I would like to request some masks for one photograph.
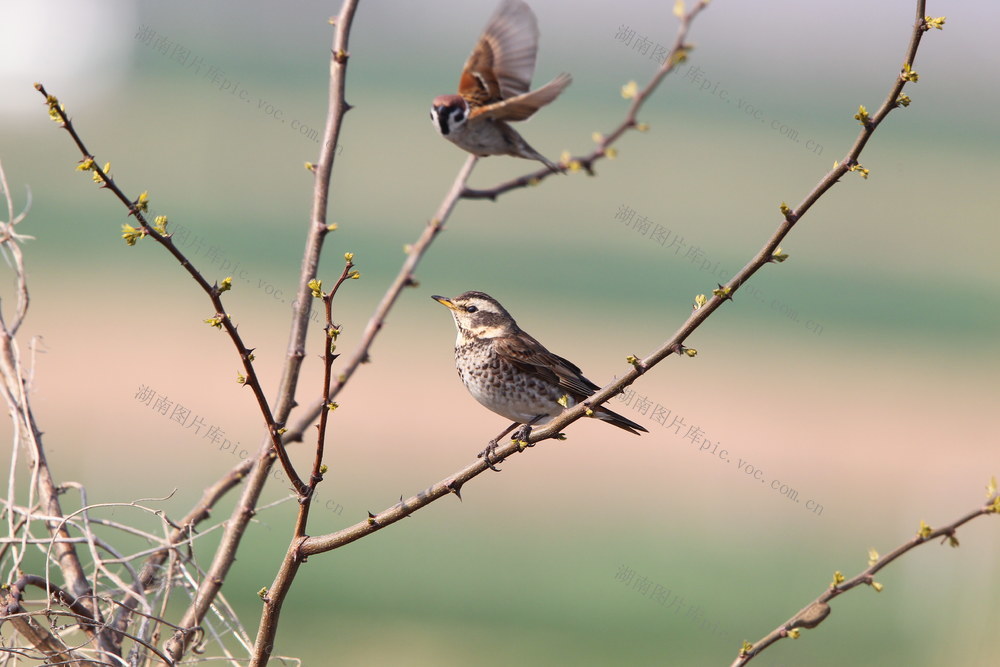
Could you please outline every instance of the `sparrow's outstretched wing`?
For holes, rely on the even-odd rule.
[[[470,118],[482,117],[505,121],[518,121],[527,119],[539,109],[555,100],[572,81],[572,77],[564,72],[547,84],[536,90],[486,105],[472,108]]]
[[[464,66],[459,85],[459,93],[473,106],[486,105],[527,93],[534,72],[539,36],[536,17],[528,5],[522,0],[503,0],[489,22]]]

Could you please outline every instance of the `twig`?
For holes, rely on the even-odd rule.
[[[137,503],[150,500],[161,501],[169,499],[173,492],[165,498],[146,498],[127,503],[104,503],[91,505],[88,500],[85,488],[80,484],[73,482],[66,482],[62,485],[63,489],[76,488],[80,495],[81,507],[68,514],[61,522],[65,524],[79,515],[82,520],[82,533],[87,539],[87,543],[90,548],[91,566],[95,569],[92,578],[95,596],[99,595],[98,586],[101,580],[100,573],[114,584],[123,595],[139,600],[143,605],[149,608],[142,588],[138,586],[138,574],[129,561],[125,560],[113,547],[96,536],[91,526],[90,515],[91,510],[104,507],[134,507],[155,515],[165,523],[169,523],[160,510],[145,507]],[[133,587],[129,586],[107,567],[99,552],[99,547],[112,554],[132,577]],[[46,580],[50,579],[46,569]],[[47,553],[47,559],[52,557]]]
[[[168,251],[198,284],[211,301],[216,316],[205,321],[226,331],[238,353],[246,373],[243,384],[250,387],[257,401],[275,451],[296,491],[302,493],[305,487],[295,471],[281,441],[280,429],[273,415],[254,368],[252,350],[245,345],[222,302],[221,295],[230,288],[225,280],[222,285],[209,283],[202,274],[173,242],[171,236],[165,232],[165,220],[160,227],[150,226],[144,215],[148,203],[144,193],[134,200],[128,198],[105,169],[100,167],[86,147],[64,109],[55,96],[49,95],[42,84],[36,83],[35,88],[44,96],[52,118],[58,121],[71,137],[83,156],[78,170],[93,171],[102,188],[109,189],[122,203],[140,224],[139,229],[126,230],[124,237],[132,242],[143,236],[150,236]]]
[[[30,200],[19,214],[15,215],[13,199],[2,163],[0,163],[0,183],[7,205],[8,216],[7,221],[0,223],[0,245],[11,253],[13,262],[18,298],[15,317],[9,326],[9,330],[11,337],[15,336],[25,318],[30,301],[22,252],[18,241],[26,237],[16,234],[16,225],[24,220],[30,208]]]
[[[55,600],[66,607],[75,614],[85,619],[90,623],[94,623],[94,618],[90,610],[62,588],[52,583],[48,577],[27,574],[23,574],[18,580],[11,584],[8,590],[9,603],[19,607],[23,599],[23,591],[28,585],[44,590],[49,600]]]
[[[318,161],[312,168],[314,175],[314,189],[310,226],[299,279],[286,362],[279,387],[276,414],[283,424],[295,405],[294,397],[302,362],[305,355],[305,343],[312,303],[309,283],[316,278],[321,253],[326,235],[334,229],[327,221],[330,182],[344,115],[353,107],[345,101],[346,74],[349,55],[349,39],[358,0],[345,0],[336,19],[331,21],[335,26],[330,72],[330,83],[328,95],[328,109],[322,145]]]
[[[293,582],[302,561],[298,554],[298,546],[305,537],[311,504],[308,497],[299,504],[293,536],[271,588],[261,594],[264,606],[253,650],[252,665],[265,665],[270,657],[284,600]],[[336,347],[335,342],[340,330],[333,322],[332,309],[334,299],[340,287],[346,280],[358,278],[360,274],[354,270],[353,253],[345,253],[345,268],[329,293],[323,294],[321,281],[309,282],[312,296],[323,298],[326,322],[324,330],[324,372],[320,396],[325,398],[330,392],[333,364],[337,356],[334,351]],[[323,463],[327,427],[330,413],[338,406],[331,401],[322,412],[317,429],[317,448],[310,480],[309,497],[313,494],[325,471]]]
[[[319,425],[320,441],[314,467],[314,475],[318,474],[325,434],[325,421],[333,400],[356,370],[367,359],[369,347],[380,330],[387,314],[404,288],[413,283],[413,273],[418,263],[452,211],[477,160],[475,156],[470,155],[436,213],[412,248],[400,271],[373,314],[353,355],[337,378],[336,385],[332,387],[332,350],[328,341],[325,350],[324,396],[299,417],[296,425],[285,436],[287,442],[302,440],[306,429],[319,415],[321,420]],[[305,539],[305,522],[308,516],[309,503],[300,503],[295,534],[270,589],[262,593],[264,605],[250,666],[266,665],[273,648],[282,605],[303,559],[299,547]],[[333,327],[330,309],[333,296],[353,265],[349,256],[347,267],[333,290],[327,297],[327,327]]]
[[[273,415],[253,366],[252,350],[247,348],[222,303],[221,295],[229,285],[211,285],[176,246],[163,227],[150,226],[142,213],[147,205],[143,197],[130,201],[107,172],[96,164],[57,98],[50,96],[40,83],[35,87],[45,96],[51,114],[68,132],[83,155],[82,167],[95,173],[97,179],[118,197],[140,224],[135,234],[151,237],[166,248],[190,274],[209,297],[217,315],[208,322],[226,330],[239,354],[245,370],[244,384],[251,387],[265,420],[272,446],[261,453],[258,468],[261,474],[254,476],[255,484],[249,485],[236,510],[237,520],[230,524],[212,567],[219,573],[209,572],[195,601],[185,618],[189,621],[184,627],[196,626],[210,605],[233,559],[238,544],[264,481],[274,455],[280,460],[286,474],[300,498],[308,497],[310,487],[303,483],[295,471],[281,441],[281,424],[294,404],[293,394],[303,354],[294,352],[296,331],[300,329],[304,336],[310,304],[296,309],[293,325],[293,340],[279,398],[277,418]],[[317,191],[313,230],[309,237],[303,273],[314,275],[323,239],[327,230],[325,223],[320,230],[315,223],[324,219],[329,178],[341,118],[346,109],[342,104],[331,107],[331,118],[327,130],[327,138],[317,170]],[[346,39],[357,0],[349,0],[344,6],[336,33],[332,69],[334,81],[340,80],[339,87],[343,88],[342,72],[347,60]],[[174,636],[182,638],[179,642],[173,642],[169,648],[179,651],[174,658],[179,658],[187,648],[184,638],[190,634],[181,632]],[[123,613],[119,620],[127,620]]]
[[[113,663],[80,655],[75,651],[82,648],[86,644],[81,644],[71,649],[54,636],[49,635],[56,643],[49,642],[46,648],[43,652],[54,656],[60,654],[68,655],[69,659],[47,661],[44,665],[73,666],[77,665],[81,667],[95,665],[101,667],[126,664],[120,656],[109,656]],[[13,621],[19,632],[23,632],[22,628],[34,626],[29,632],[41,632],[46,634],[50,632],[43,628],[34,621],[32,617],[42,615],[49,617],[65,617],[70,618],[81,624],[94,623],[90,618],[71,612],[65,612],[57,610],[43,610],[28,612],[19,607],[17,613],[10,613],[3,619]],[[126,633],[127,638],[131,639],[156,655],[166,664],[171,664],[168,657],[153,645],[147,642],[140,637]]]
[[[298,551],[301,559],[344,546],[407,517],[436,500],[450,494],[459,495],[463,484],[489,469],[489,465],[484,458],[479,458],[473,463],[415,495],[403,500],[377,514],[369,514],[368,519],[345,529],[328,535],[309,537],[302,541]],[[497,450],[498,455],[491,457],[494,465],[513,452],[507,451],[501,457],[500,453],[509,448],[505,445]],[[510,443],[516,449],[516,443]]]
[[[146,587],[141,580],[140,576],[126,559],[115,553],[109,545],[105,545],[96,536],[90,526],[89,512],[94,509],[105,507],[133,507],[158,516],[165,523],[169,523],[161,511],[143,506],[137,503],[149,500],[162,501],[168,499],[173,493],[165,498],[149,498],[137,500],[130,503],[101,503],[92,505],[88,503],[85,490],[77,485],[81,494],[82,506],[62,519],[62,525],[67,523],[79,514],[85,522],[81,532],[87,537],[87,542],[91,549],[91,558],[95,569],[104,572],[104,576],[114,582],[133,608],[141,602],[145,608],[151,608],[145,597]],[[117,559],[131,574],[134,583],[130,588],[105,566],[104,561],[96,551],[99,544],[106,550],[118,557]],[[120,652],[122,641],[122,635],[113,635],[109,642]],[[95,574],[93,579],[96,586],[100,578]],[[125,625],[118,630],[123,633]],[[47,564],[51,557],[47,554]],[[50,580],[47,572],[46,581]],[[50,545],[50,550],[55,545]]]
[[[739,667],[748,663],[771,645],[786,637],[799,638],[799,628],[813,629],[830,614],[829,600],[863,584],[873,587],[877,592],[881,592],[883,586],[874,580],[874,575],[879,571],[914,548],[940,537],[954,547],[959,546],[955,533],[959,527],[980,516],[1000,513],[1000,495],[997,491],[995,478],[988,488],[987,504],[940,528],[933,530],[922,521],[917,535],[884,556],[880,556],[873,549],[869,553],[869,567],[851,579],[846,581],[840,572],[835,572],[833,581],[826,591],[792,617],[755,643],[745,642],[731,667]]]
[[[98,661],[86,659],[71,649],[60,639],[49,630],[43,627],[32,618],[33,614],[23,611],[19,604],[14,603],[11,607],[5,606],[4,612],[0,613],[0,618],[11,623],[17,633],[23,636],[25,640],[47,658],[43,663],[50,665],[67,665],[71,667],[82,667],[86,665],[107,664]]]
[[[630,129],[642,129],[637,119],[638,112],[646,100],[655,90],[663,79],[674,70],[677,65],[685,61],[692,47],[686,43],[690,25],[700,12],[706,8],[710,0],[700,0],[690,11],[681,14],[674,43],[665,60],[649,82],[642,90],[635,93],[623,122],[609,134],[601,138],[596,148],[587,155],[571,158],[561,164],[563,174],[568,167],[571,171],[582,169],[590,175],[594,175],[593,165],[599,160],[614,155],[608,149]],[[498,196],[509,191],[535,185],[557,172],[546,169],[541,169],[500,184],[490,189],[464,189],[460,197],[467,199],[487,199],[495,201]]]
[[[28,300],[23,261],[18,244],[20,238],[12,227],[23,219],[23,214],[4,223],[2,244],[10,249],[15,261],[14,271],[18,276],[18,308],[12,325],[8,325],[0,310],[0,373],[3,379],[3,393],[12,419],[14,431],[13,449],[24,445],[32,458],[32,479],[29,487],[32,498],[37,488],[44,513],[54,518],[45,524],[50,535],[59,541],[52,546],[64,580],[75,598],[85,598],[93,593],[74,545],[66,541],[71,537],[61,522],[63,514],[58,497],[58,490],[47,463],[40,432],[35,421],[26,386],[27,373],[22,365],[15,332],[23,321],[27,311]],[[109,642],[90,625],[85,624],[80,627],[91,637],[99,637],[102,650],[112,649]],[[12,198],[4,175],[3,184],[9,214],[13,212]],[[103,623],[99,607],[93,601],[90,610],[91,617]]]
[[[62,570],[68,591],[55,584],[50,576],[38,577],[27,575],[20,579],[13,591],[18,592],[23,585],[43,586],[55,595],[51,597],[69,606],[89,641],[95,641],[101,654],[109,660],[120,661],[122,639],[133,636],[125,631],[135,606],[142,603],[145,589],[155,578],[157,557],[147,563],[141,575],[131,569],[130,562],[92,532],[89,511],[102,505],[90,505],[83,498],[83,508],[64,516],[57,495],[73,483],[57,488],[50,474],[27,394],[30,374],[22,365],[14,334],[24,320],[29,302],[22,255],[18,243],[27,237],[16,233],[13,226],[24,220],[26,209],[15,218],[5,175],[0,165],[0,183],[7,199],[11,221],[0,223],[0,242],[9,252],[17,283],[17,311],[12,324],[8,325],[0,312],[0,369],[4,377],[4,394],[9,404],[15,432],[12,460],[12,474],[18,450],[23,443],[33,457],[30,493],[40,490],[41,502],[33,509],[22,509],[13,505],[13,495],[3,504],[10,515],[11,544],[20,544],[18,560],[26,545],[36,543],[49,545],[45,564],[56,562]],[[125,595],[124,609],[111,624],[106,624],[75,549],[76,542],[90,545],[95,585],[102,573],[118,586]],[[185,539],[192,525],[207,516],[208,508],[244,475],[240,473],[220,482],[206,492],[202,504],[187,517],[187,530],[174,527],[173,543]],[[35,647],[51,656],[62,650],[60,641],[29,619],[17,619],[14,624],[41,643]],[[129,588],[107,566],[97,549],[104,549],[115,557],[112,562],[119,563],[130,572],[135,583]],[[30,521],[44,521],[51,535],[43,541],[31,536]],[[118,529],[130,529],[115,523],[95,520]],[[83,537],[72,538],[70,530],[79,530]],[[135,530],[130,531],[148,539],[154,537]],[[73,516],[82,515],[83,525],[78,525]],[[17,523],[13,519],[13,513],[20,513],[22,517]],[[171,551],[168,547],[160,550],[163,558]],[[90,664],[106,662],[80,658]],[[78,137],[73,137],[78,146],[83,145]],[[159,510],[153,511],[169,523]],[[12,598],[12,605],[19,599],[19,594]],[[148,648],[162,656],[154,646]]]
[[[338,356],[335,352],[337,339],[340,332],[339,326],[334,324],[332,317],[333,301],[342,284],[349,279],[356,279],[360,277],[360,272],[354,270],[353,253],[347,252],[345,256],[345,266],[340,276],[329,293],[323,294],[321,281],[312,282],[313,295],[323,299],[326,323],[324,328],[323,379],[319,394],[322,399],[329,394],[332,381],[332,366]],[[311,498],[319,482],[322,481],[325,470],[323,462],[324,457],[327,427],[330,413],[337,407],[337,403],[329,402],[321,414],[317,430],[317,446],[309,482],[309,497]],[[301,502],[292,539],[300,538],[306,534],[306,526],[311,502]]]
[[[352,355],[342,367],[326,399],[314,402],[297,420],[285,435],[286,442],[301,441],[307,428],[321,414],[327,404],[335,399],[361,364],[367,361],[371,345],[383,326],[389,312],[405,288],[415,284],[414,275],[417,266],[438,234],[444,229],[444,225],[453,210],[478,159],[476,156],[469,156],[437,210],[434,216],[424,228],[419,238],[409,249],[408,255],[397,275],[372,314]]]
[[[291,542],[271,587],[260,592],[260,596],[263,603],[261,618],[252,652],[250,667],[266,667],[273,650],[281,609],[300,566],[305,560],[299,548],[305,537],[296,537]]]
[[[313,208],[301,273],[296,307],[293,311],[293,321],[288,353],[279,391],[275,415],[284,424],[295,403],[294,396],[302,361],[309,314],[311,309],[309,282],[314,279],[326,233],[330,231],[326,221],[329,186],[342,119],[349,107],[344,98],[345,77],[349,54],[349,38],[358,0],[345,0],[335,22],[331,54],[329,103],[323,145],[315,172]],[[221,587],[251,517],[273,461],[274,452],[263,448],[250,472],[245,489],[227,525],[225,534],[194,600],[180,623],[188,631],[178,631],[167,644],[166,652],[179,661],[189,647],[193,629],[200,624]],[[308,506],[308,487],[299,482],[295,487],[301,506]],[[262,646],[259,641],[255,649],[255,656],[265,649],[269,656],[271,645]]]

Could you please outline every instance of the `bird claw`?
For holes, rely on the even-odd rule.
[[[486,448],[477,455],[478,458],[483,458],[488,468],[496,472],[500,472],[501,470],[495,466],[491,458],[495,453],[498,446],[498,441],[495,439],[490,441]]]

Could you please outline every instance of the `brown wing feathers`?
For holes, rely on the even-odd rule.
[[[493,342],[495,351],[501,356],[524,371],[537,375],[564,388],[576,398],[591,396],[599,387],[582,375],[582,371],[571,362],[550,352],[534,339],[522,332],[523,339],[530,338],[532,345],[525,345],[519,338],[511,337],[496,338]]]
[[[534,71],[539,35],[536,18],[530,8],[521,0],[504,0],[488,23],[465,65],[459,84],[459,93],[472,105],[487,105],[528,92]]]

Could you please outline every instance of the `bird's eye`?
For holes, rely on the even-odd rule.
[[[466,312],[471,313],[475,313],[479,309],[475,306],[471,305],[465,307]]]

